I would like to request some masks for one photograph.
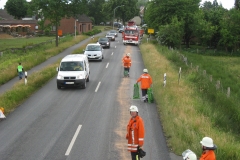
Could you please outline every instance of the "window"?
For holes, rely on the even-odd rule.
[[[52,31],[56,31],[56,26],[52,26],[51,30],[52,28]]]

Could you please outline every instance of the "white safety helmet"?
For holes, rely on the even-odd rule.
[[[131,111],[129,112],[138,112],[138,110],[137,106],[132,105],[129,110]]]
[[[184,160],[197,160],[197,158],[196,154],[189,149],[188,149],[182,153],[183,159]]]
[[[211,148],[214,147],[213,141],[212,138],[208,137],[204,137],[201,142],[200,140],[200,142],[202,145],[203,146]]]
[[[148,70],[147,69],[143,69],[144,74],[145,73],[148,73]]]
[[[126,56],[130,56],[130,53],[127,53]]]

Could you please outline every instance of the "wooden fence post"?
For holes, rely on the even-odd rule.
[[[227,92],[227,97],[230,97],[230,87],[228,87]]]
[[[220,90],[220,80],[218,80],[216,86],[217,91],[219,88]]]
[[[206,76],[206,70],[203,70],[203,75]]]
[[[180,66],[179,71],[178,83],[178,85],[181,77],[181,68]]]
[[[196,66],[196,70],[198,73],[199,67],[199,66]]]
[[[212,82],[212,75],[210,75],[210,82]]]

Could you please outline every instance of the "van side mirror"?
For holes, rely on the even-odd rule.
[[[57,73],[59,70],[58,66],[56,69]]]
[[[83,53],[85,50],[86,49],[83,49]]]

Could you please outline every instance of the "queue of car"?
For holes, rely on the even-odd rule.
[[[65,56],[61,61],[59,67],[56,68],[56,69],[58,73],[56,80],[57,84],[57,88],[60,89],[63,87],[80,87],[84,89],[86,88],[86,82],[89,82],[90,72],[89,61],[101,61],[104,59],[103,48],[110,48],[111,44],[110,40],[111,41],[115,41],[115,36],[116,38],[118,33],[116,30],[112,30],[107,33],[105,37],[100,37],[97,42],[98,43],[89,43],[83,51],[85,52],[82,54],[73,54]]]

